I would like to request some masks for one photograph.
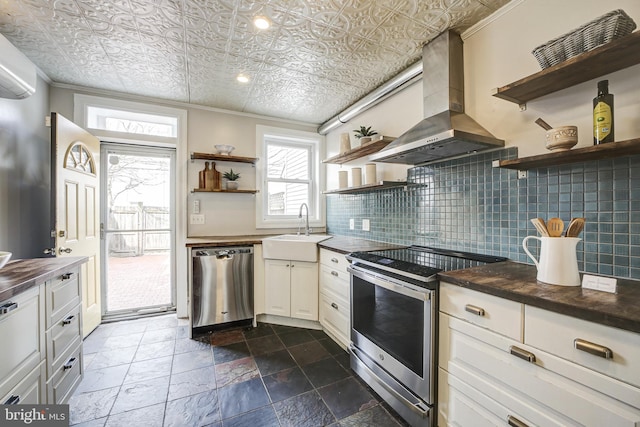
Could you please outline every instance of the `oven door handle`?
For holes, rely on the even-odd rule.
[[[394,292],[399,293],[412,298],[423,301],[427,301],[431,299],[431,291],[426,289],[423,291],[418,291],[404,285],[385,280],[377,276],[372,275],[358,269],[348,266],[347,271],[353,275],[373,284]]]
[[[405,406],[423,418],[427,418],[429,414],[430,408],[425,406],[420,400],[414,403],[410,401],[405,397],[386,383],[362,361],[362,358],[357,354],[359,351],[351,342],[350,349],[354,357],[360,359],[360,365],[371,377],[373,379],[388,392],[401,402]]]

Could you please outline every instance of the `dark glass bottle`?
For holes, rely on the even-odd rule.
[[[615,142],[614,131],[614,96],[608,92],[608,80],[603,80],[598,82],[598,91],[597,96],[593,100],[593,124],[594,128],[593,132],[594,140],[594,145],[604,143]]]

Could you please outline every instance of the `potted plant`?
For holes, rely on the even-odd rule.
[[[229,169],[231,170],[223,173],[223,178],[227,180],[227,184],[226,186],[227,190],[237,190],[238,188],[238,184],[237,180],[240,178],[240,174],[233,171],[233,169]]]
[[[370,142],[372,138],[371,137],[378,134],[375,130],[371,130],[371,126],[368,127],[364,126],[360,126],[360,129],[357,129],[353,130],[355,133],[355,137],[359,139],[362,145]]]

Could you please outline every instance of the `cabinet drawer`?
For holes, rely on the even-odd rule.
[[[568,426],[637,426],[640,421],[640,410],[636,407],[640,399],[640,390],[622,382],[589,370],[557,357],[442,313],[440,335],[448,335],[440,344],[448,347],[447,351],[440,350],[440,355],[448,358],[440,365],[450,374],[507,408],[521,420],[530,420],[533,425],[550,426],[557,425]],[[533,362],[523,360],[512,353],[512,346],[536,356]]]
[[[346,348],[350,341],[350,315],[349,306],[346,301],[331,295],[323,294],[320,294],[320,321],[321,325],[340,341],[341,344]]]
[[[522,342],[523,338],[523,304],[446,283],[440,282],[440,311],[465,320],[469,322],[496,332]]]
[[[525,343],[603,374],[640,387],[640,334],[594,323],[530,306],[525,307]],[[611,357],[606,359],[603,350],[611,350]],[[586,351],[585,345],[592,348],[596,355]],[[577,344],[582,350],[575,348],[574,340],[583,340]],[[640,400],[636,406],[640,407]],[[588,343],[595,344],[594,347]]]
[[[79,303],[75,308],[50,328],[46,333],[47,359],[47,369],[49,378],[61,364],[64,363],[63,357],[67,350],[72,346],[77,346],[81,340],[82,332],[80,318],[81,305]]]
[[[0,316],[0,396],[4,396],[11,390],[44,359],[44,309],[41,301],[40,286],[28,290],[11,299],[1,302],[10,311]]]
[[[320,292],[327,291],[333,293],[346,300],[350,300],[350,279],[348,274],[327,266],[325,265],[321,265],[320,274]]]
[[[81,291],[80,287],[82,282],[79,279],[79,268],[73,268],[63,273],[46,283],[46,327],[47,329],[60,320],[74,307],[80,302]]]
[[[45,402],[44,384],[45,370],[45,362],[43,361],[28,374],[8,393],[0,399],[0,404],[44,404]]]
[[[47,382],[47,395],[49,404],[62,404],[67,403],[73,392],[82,379],[83,370],[82,349],[81,343],[76,346],[69,348],[63,357],[65,358],[57,367],[56,371],[52,374]]]
[[[320,249],[320,263],[324,265],[328,266],[342,272],[347,273],[347,267],[350,265],[344,254],[332,251],[325,249]]]

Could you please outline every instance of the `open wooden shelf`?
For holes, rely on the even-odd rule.
[[[337,155],[327,159],[323,160],[323,163],[339,164],[343,164],[356,159],[364,157],[379,151],[385,147],[396,138],[383,136],[382,139],[371,142],[352,149],[342,154]]]
[[[222,189],[218,190],[210,190],[197,188],[192,190],[193,193],[197,192],[200,193],[237,193],[254,194],[258,192],[258,190],[244,190],[240,189],[236,190],[226,190]]]
[[[349,194],[382,190],[392,188],[406,186],[408,182],[404,181],[381,181],[374,184],[370,184],[354,187],[324,191],[323,194]]]
[[[493,96],[519,104],[524,104],[529,101],[543,96],[634,65],[640,63],[640,31],[638,31],[572,58],[512,83],[494,90]]]
[[[219,161],[234,162],[255,164],[258,160],[257,158],[245,157],[236,156],[204,153],[192,152],[191,155],[191,160],[206,160]]]
[[[588,161],[640,154],[640,138],[623,141],[596,145],[588,147],[533,156],[507,160],[498,160],[494,162],[494,167],[522,170]]]

